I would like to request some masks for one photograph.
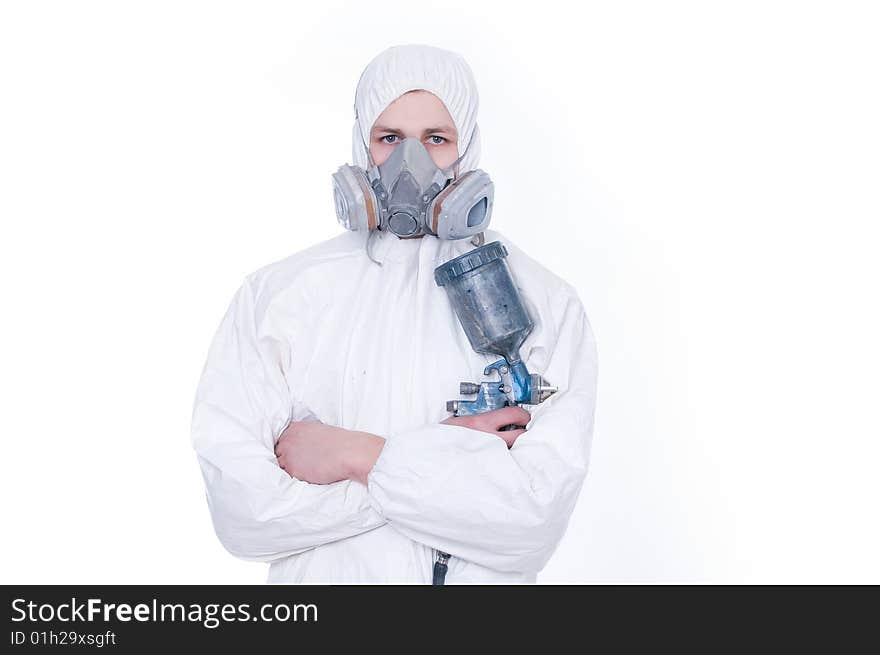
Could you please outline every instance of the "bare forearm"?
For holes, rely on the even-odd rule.
[[[350,431],[350,444],[346,450],[346,460],[347,478],[366,485],[368,475],[379,456],[385,444],[385,438],[371,433],[358,431]]]
[[[281,435],[276,445],[275,452],[280,467],[296,479],[315,484],[328,484],[347,479],[367,484],[367,477],[386,441],[383,437],[367,432],[350,430],[314,421],[292,422]]]

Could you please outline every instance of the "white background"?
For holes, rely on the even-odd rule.
[[[370,58],[389,45],[419,41],[459,51],[470,62],[481,90],[482,165],[496,180],[495,226],[579,290],[598,338],[600,387],[591,471],[567,534],[539,582],[880,582],[878,504],[880,361],[878,300],[880,213],[880,22],[873,2],[781,2],[332,2],[4,2],[0,7],[0,221],[2,415],[0,583],[245,583],[265,580],[265,565],[235,560],[213,534],[189,429],[193,397],[210,340],[239,282],[252,270],[337,234],[328,176],[349,157],[353,94],[358,76]]]

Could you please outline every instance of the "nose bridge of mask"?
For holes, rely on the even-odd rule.
[[[447,176],[434,162],[422,143],[416,137],[408,137],[397,146],[385,162],[378,167],[380,179],[393,200],[399,200],[409,203],[418,203],[420,195],[425,194],[434,184],[438,185],[433,196],[446,184]]]

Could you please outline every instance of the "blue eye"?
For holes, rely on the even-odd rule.
[[[430,137],[429,137],[434,145],[439,145],[446,142],[446,138],[434,135]]]
[[[393,139],[397,138],[397,135],[389,134],[389,135],[382,136],[380,140],[381,140],[385,143],[390,144],[394,143]],[[391,142],[387,139],[392,139]]]

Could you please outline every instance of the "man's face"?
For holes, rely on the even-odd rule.
[[[378,116],[370,132],[370,153],[376,165],[380,165],[388,158],[395,147],[407,137],[416,137],[421,141],[434,162],[439,168],[444,169],[451,165],[458,157],[458,135],[451,116],[442,101],[432,93],[422,90],[417,90],[406,93],[394,101]]]

